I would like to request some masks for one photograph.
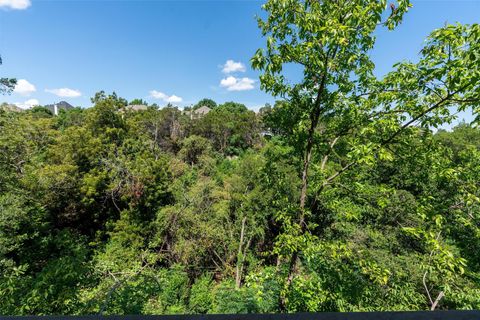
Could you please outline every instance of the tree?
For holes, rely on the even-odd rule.
[[[192,165],[192,166],[197,163],[202,155],[211,153],[211,143],[205,138],[193,135],[183,140],[182,148],[179,152],[184,161]]]
[[[434,31],[423,48],[419,63],[404,62],[396,64],[391,72],[382,79],[374,77],[374,63],[370,60],[369,52],[375,45],[374,31],[382,26],[392,29],[401,22],[403,16],[411,5],[408,0],[400,0],[385,20],[387,1],[359,0],[353,1],[269,0],[263,7],[267,12],[267,19],[258,21],[263,35],[267,37],[266,50],[259,49],[251,60],[253,68],[264,71],[260,78],[262,88],[273,95],[286,98],[296,118],[289,140],[295,143],[303,161],[300,170],[302,183],[297,212],[283,220],[284,232],[290,236],[283,239],[281,255],[288,256],[288,274],[285,286],[286,293],[290,289],[292,281],[299,271],[300,257],[313,239],[309,229],[315,202],[328,188],[332,188],[336,179],[359,165],[370,165],[379,159],[387,159],[391,157],[389,146],[397,142],[408,143],[409,137],[416,132],[413,126],[418,125],[426,128],[453,120],[450,107],[464,110],[468,107],[478,108],[480,100],[480,87],[479,48],[480,26],[449,25]],[[282,72],[284,64],[298,64],[303,70],[303,79],[293,84]],[[281,308],[285,310],[286,302],[285,295],[280,302]],[[312,163],[316,166],[311,173]]]
[[[271,111],[272,110],[272,106],[268,103],[266,103],[263,107],[259,108],[258,114],[262,117],[264,117],[268,115]]]
[[[136,112],[131,113],[126,116],[126,120],[133,131],[139,136],[145,136],[148,140],[152,149],[158,152],[165,151],[177,152],[180,148],[180,142],[187,135],[188,124],[190,120],[189,117],[184,114],[176,107],[167,106],[159,110],[152,107],[142,113]]]
[[[17,83],[16,79],[10,78],[0,78],[0,94],[11,93]],[[0,66],[2,63],[2,59],[0,55]]]
[[[88,109],[86,116],[86,124],[91,130],[97,133],[107,133],[113,136],[117,135],[117,138],[124,130],[125,124],[122,118],[118,112],[121,108],[127,105],[127,101],[125,99],[117,97],[115,93],[107,96],[103,91],[99,91],[95,95],[90,101],[95,104],[93,108]]]
[[[70,110],[68,110],[60,109],[57,119],[58,127],[62,129],[64,129],[71,126],[81,126],[83,125],[85,116],[84,109],[80,108],[81,107],[77,107]]]
[[[213,109],[217,107],[217,103],[213,100],[208,98],[205,98],[201,100],[191,108],[194,110],[195,110],[203,106],[205,106],[211,109]]]
[[[95,92],[95,96],[91,98],[91,102],[95,104],[101,101],[109,100],[113,101],[117,102],[116,103],[119,107],[126,106],[128,103],[126,99],[116,96],[118,95],[114,92],[108,96],[103,90],[96,93]]]
[[[131,100],[129,104],[132,105],[148,105],[148,103],[142,99],[137,98],[132,100]]]
[[[222,153],[230,155],[237,155],[242,151],[253,146],[258,139],[259,127],[254,112],[247,109],[245,105],[233,102],[228,102],[219,106],[195,122],[192,130],[197,134],[205,137],[211,140],[215,148]]]
[[[53,114],[48,108],[40,106],[34,106],[34,107],[28,110],[27,112],[31,113],[33,116],[41,118],[46,118],[53,117]]]

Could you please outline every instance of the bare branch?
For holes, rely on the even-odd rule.
[[[440,292],[436,299],[432,304],[431,311],[434,311],[436,308],[440,300],[445,296],[443,291],[440,291]]]

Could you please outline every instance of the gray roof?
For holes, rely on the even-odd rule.
[[[19,107],[13,104],[10,104],[4,103],[0,105],[0,110],[8,111],[13,112],[21,112],[24,110]]]
[[[184,114],[188,115],[191,119],[196,119],[200,118],[204,116],[212,110],[208,107],[206,106],[202,106],[197,109],[193,110],[184,111]]]
[[[125,108],[125,109],[135,111],[141,111],[146,110],[149,108],[145,105],[127,105]]]
[[[65,109],[63,110],[73,109],[74,107],[72,105],[65,101],[60,101],[60,102],[48,105],[45,105],[44,107],[49,109],[51,108],[53,112],[53,109],[55,105],[56,105],[58,109]]]
[[[43,106],[52,112],[52,114],[56,115],[55,112],[55,105],[58,113],[59,110],[69,110],[74,108],[72,105],[65,101],[59,101],[61,102]]]
[[[200,115],[204,115],[211,111],[211,109],[210,108],[206,106],[203,106],[193,111],[196,114]]]

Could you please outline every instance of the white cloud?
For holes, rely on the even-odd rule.
[[[157,99],[163,100],[164,102],[171,103],[179,103],[183,101],[183,100],[181,97],[174,95],[169,96],[164,93],[160,92],[156,90],[152,90],[151,92],[150,90],[150,97]]]
[[[229,76],[229,77],[222,79],[220,83],[220,86],[227,88],[228,91],[242,91],[254,89],[254,85],[255,80],[246,77],[242,78],[236,78],[232,76]]]
[[[27,8],[31,6],[31,1],[29,0],[0,0],[0,8],[6,8],[11,9],[22,10]]]
[[[36,87],[32,84],[27,81],[28,80],[23,79],[19,79],[14,89],[14,92],[22,95],[27,96],[36,91]]]
[[[167,102],[175,103],[179,103],[183,101],[183,99],[182,98],[175,95],[171,95],[173,96],[168,97]]]
[[[13,103],[20,108],[24,109],[28,109],[41,104],[39,102],[37,99],[30,99],[22,103],[19,102]]]
[[[236,62],[232,60],[227,60],[223,67],[222,72],[225,73],[241,72],[245,72],[246,70],[246,69],[245,65],[240,62]]]
[[[237,79],[235,77],[231,76],[228,77],[221,80],[220,85],[224,87],[229,87],[235,85],[237,83]]]
[[[57,89],[46,89],[45,91],[49,93],[51,93],[58,96],[58,97],[71,98],[79,97],[82,95],[80,91],[78,90],[67,88],[59,88]]]

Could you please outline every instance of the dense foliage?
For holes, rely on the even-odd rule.
[[[287,216],[296,211],[301,182],[299,172],[302,163],[295,150],[279,135],[263,139],[261,117],[236,104],[221,105],[203,118],[192,120],[174,108],[119,113],[123,101],[111,96],[99,100],[93,108],[72,110],[55,117],[38,109],[22,113],[0,112],[0,280],[0,314],[88,314],[255,312],[277,312],[288,270],[281,253],[291,240],[283,225]],[[301,262],[301,272],[288,292],[287,311],[414,310],[429,308],[429,294],[434,300],[440,291],[446,292],[439,308],[480,308],[480,220],[477,185],[480,178],[480,130],[463,123],[452,132],[416,130],[411,144],[394,146],[386,157],[358,166],[312,202],[312,215],[308,228],[312,236]],[[339,143],[335,153],[346,153],[345,141]],[[326,166],[333,169],[341,164],[332,157]]]
[[[206,98],[191,109],[209,106],[213,110],[195,119],[174,107],[128,110],[126,100],[100,91],[92,100],[93,108],[62,111],[56,116],[41,106],[25,112],[0,111],[0,314],[145,314],[467,309],[480,307],[480,129],[462,122],[451,131],[437,130],[440,125],[454,121],[456,111],[470,109],[475,115],[480,104],[480,27],[456,25],[434,30],[416,62],[403,62],[379,80],[368,55],[375,42],[374,32],[377,27],[395,28],[410,5],[402,0],[385,15],[386,2],[369,0],[320,1],[271,0],[264,6],[268,17],[258,22],[267,40],[267,48],[256,53],[251,64],[262,72],[262,88],[280,98],[273,106],[266,106],[256,114],[237,102],[218,104]],[[305,75],[299,83],[290,82],[281,71],[286,64],[301,64]]]

